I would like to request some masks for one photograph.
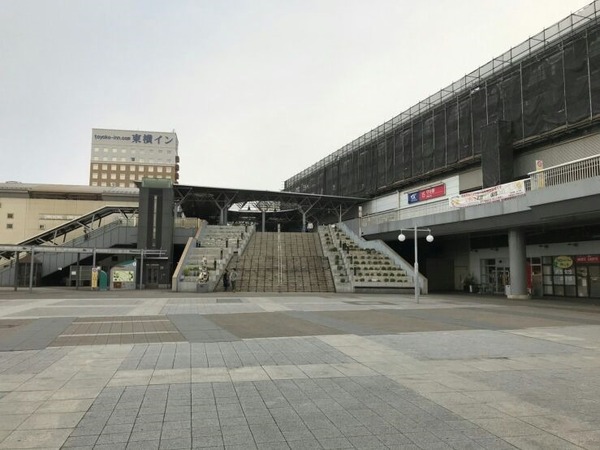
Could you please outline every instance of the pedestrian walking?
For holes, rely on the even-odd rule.
[[[226,268],[223,274],[223,283],[224,291],[227,291],[229,287],[229,281],[230,283],[229,277],[229,273],[227,269]]]
[[[236,269],[234,268],[233,268],[229,276],[229,279],[231,283],[232,292],[235,292],[236,290],[236,283],[238,279],[238,274]]]

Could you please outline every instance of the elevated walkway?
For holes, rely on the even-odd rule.
[[[31,251],[34,251],[35,271],[35,279],[38,280],[57,271],[75,264],[83,259],[92,256],[94,260],[97,256],[109,253],[115,254],[119,253],[135,255],[141,252],[133,247],[137,241],[137,228],[135,219],[124,220],[118,219],[103,226],[84,233],[60,245],[37,245],[33,244],[23,245],[0,246],[0,250],[6,255],[18,253],[20,262],[19,285],[24,286],[29,284],[29,265],[31,261]],[[14,257],[11,261],[6,258],[0,268],[0,286],[7,286],[14,285],[15,273]],[[29,242],[33,241],[33,237]]]
[[[318,233],[288,233],[264,232],[254,234],[245,251],[239,258],[233,258],[229,265],[229,269],[236,267],[238,274],[237,290],[244,292],[336,292],[328,261],[323,254]],[[220,282],[216,289],[223,291],[223,286]]]
[[[593,156],[577,160],[529,173],[530,178],[462,194],[436,201],[427,202],[422,205],[395,209],[363,216],[355,229],[359,226],[364,236],[391,241],[397,239],[399,230],[426,227],[431,228],[434,236],[457,235],[472,233],[505,231],[514,227],[536,229],[564,228],[572,225],[575,219],[583,224],[600,221],[600,154]],[[524,187],[519,192],[516,188],[520,184]]]
[[[130,220],[137,213],[138,207],[118,206],[105,206],[81,216],[75,219],[71,220],[15,244],[25,246],[32,246],[51,245],[58,246],[63,245],[77,237],[88,237],[92,231],[114,221],[119,220],[124,223]],[[0,250],[0,262],[8,257],[12,252]]]

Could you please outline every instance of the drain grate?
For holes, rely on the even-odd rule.
[[[370,301],[364,300],[366,301],[345,301],[344,303],[360,305],[394,305],[394,303],[382,301]]]
[[[242,303],[242,300],[240,299],[236,299],[222,298],[220,299],[216,299],[216,303],[222,304],[229,303]]]

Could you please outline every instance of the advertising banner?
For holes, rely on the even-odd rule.
[[[451,207],[466,207],[498,201],[526,194],[525,184],[523,180],[512,182],[492,187],[451,197],[449,203]]]

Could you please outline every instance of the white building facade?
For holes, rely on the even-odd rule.
[[[92,129],[89,186],[135,188],[135,182],[145,178],[157,178],[170,179],[174,184],[178,184],[179,172],[178,139],[175,132],[160,132],[125,130],[99,129]]]

